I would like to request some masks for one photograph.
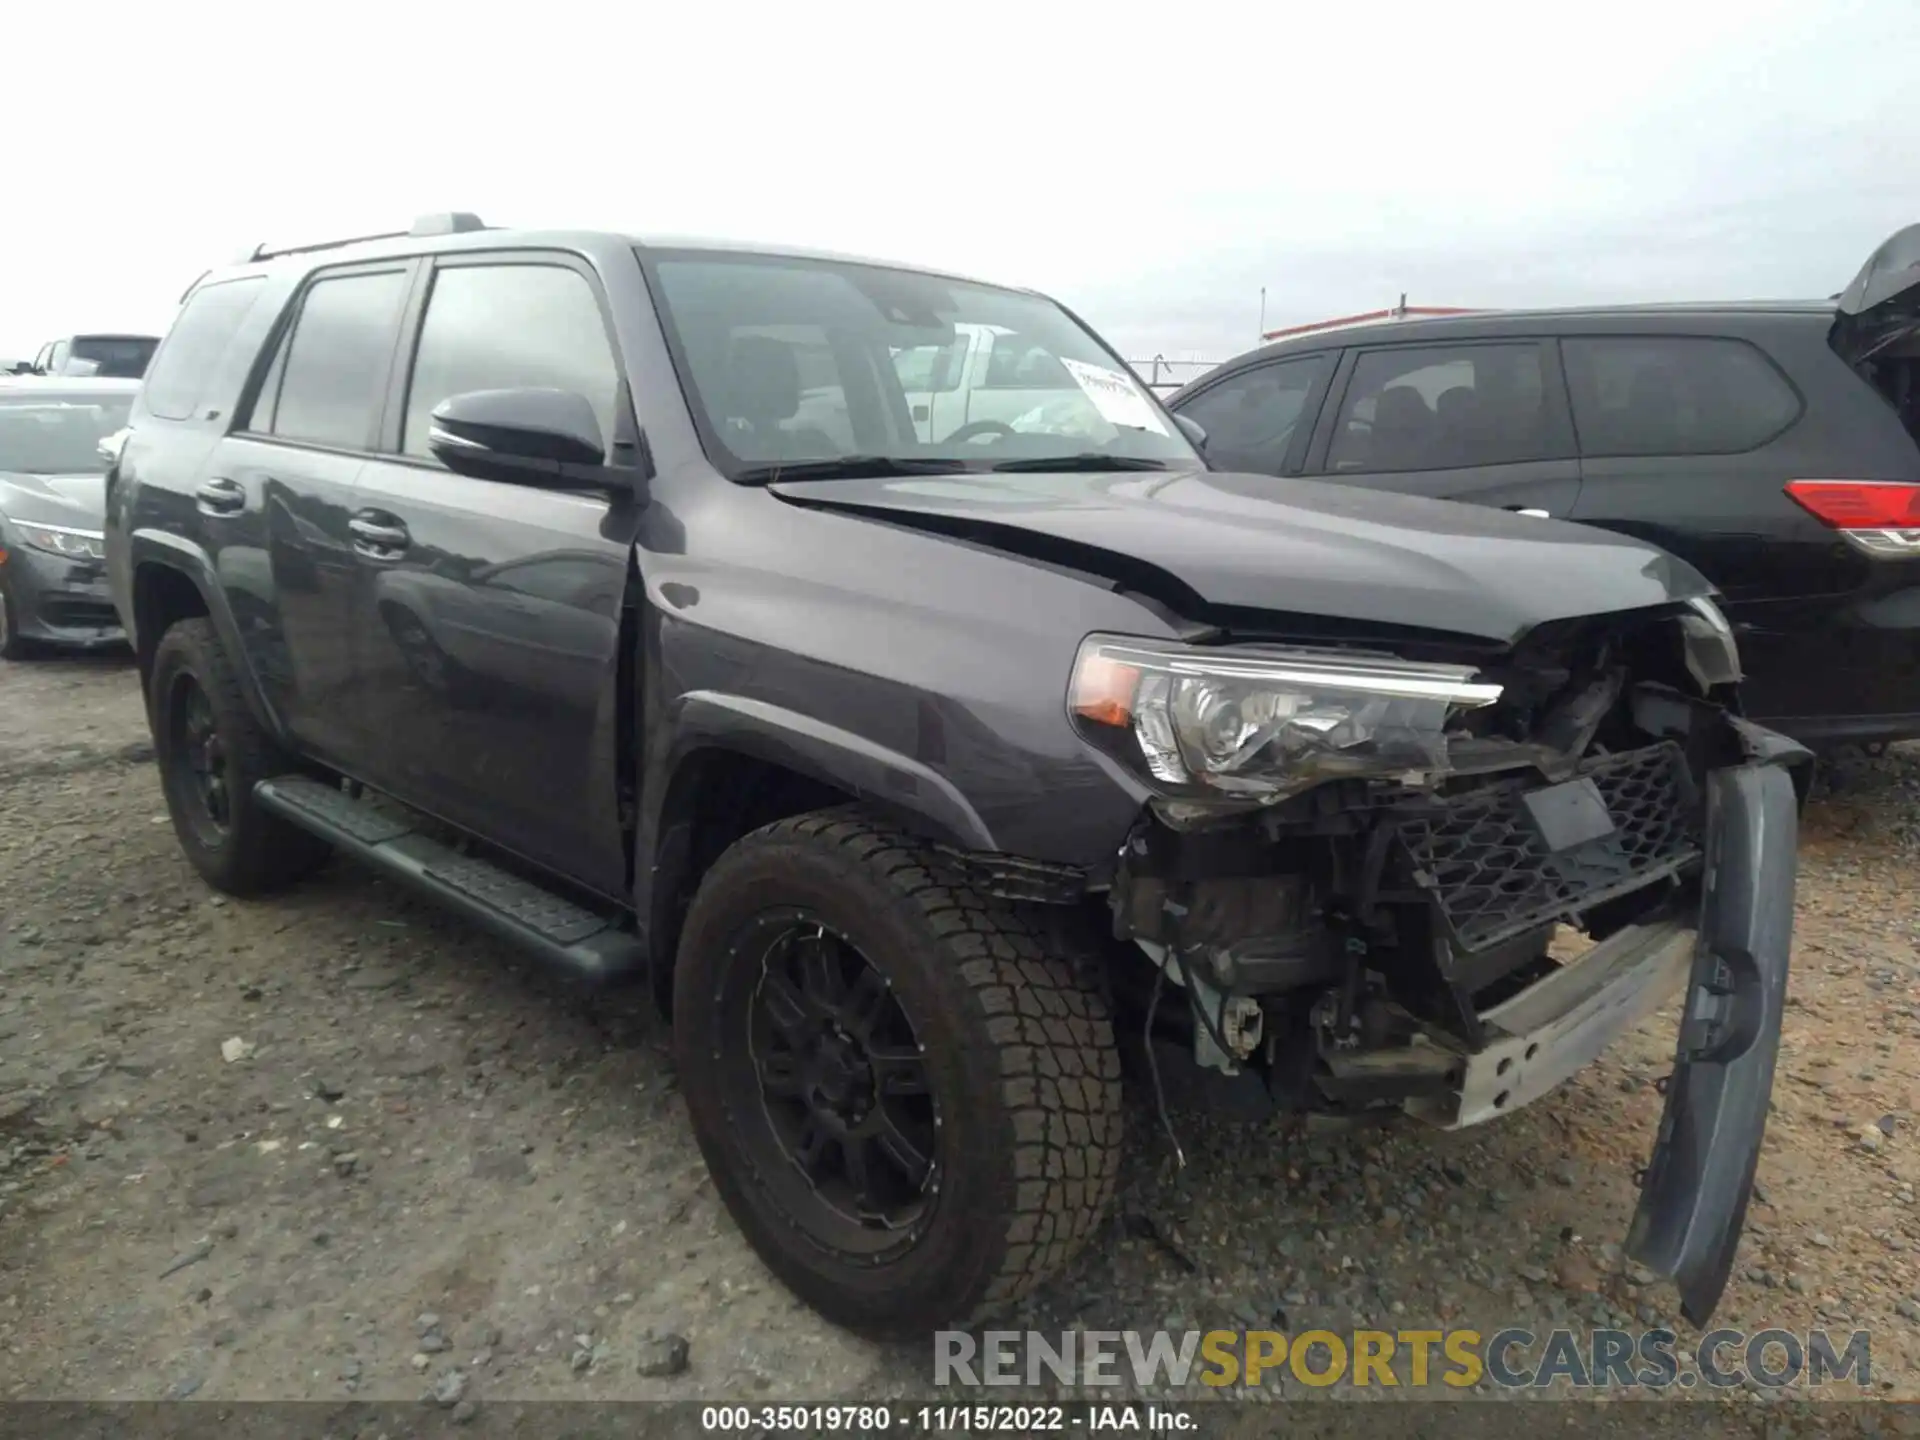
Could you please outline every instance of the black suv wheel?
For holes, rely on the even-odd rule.
[[[325,843],[261,808],[252,796],[255,782],[296,768],[274,744],[244,702],[237,673],[209,620],[197,619],[176,623],[156,646],[149,692],[149,712],[164,792],[173,824],[187,857],[204,879],[218,889],[241,896],[270,892],[298,880],[322,864],[330,852]]]
[[[845,811],[805,816],[760,829],[731,848],[705,877],[687,917],[676,964],[674,1004],[677,1059],[696,1134],[724,1201],[768,1265],[801,1297],[835,1322],[871,1335],[919,1335],[1011,1302],[1065,1262],[1098,1225],[1115,1185],[1122,1128],[1118,1055],[1104,998],[1015,908],[972,890],[933,849]]]

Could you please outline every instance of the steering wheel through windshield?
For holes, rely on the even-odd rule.
[[[1017,432],[1009,425],[1000,421],[984,419],[967,423],[944,437],[944,442],[966,443],[990,436],[997,440],[1002,438],[1014,436]]]

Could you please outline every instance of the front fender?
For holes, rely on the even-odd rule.
[[[667,918],[659,911],[662,898],[668,899],[686,862],[687,827],[680,823],[684,806],[699,802],[684,795],[683,776],[703,752],[721,751],[773,764],[866,802],[915,832],[968,851],[991,851],[997,848],[990,827],[955,785],[925,764],[851,732],[769,702],[712,690],[695,690],[680,696],[666,717],[669,730],[657,761],[649,765],[641,795],[634,881],[634,914],[650,945]]]
[[[992,851],[998,847],[986,822],[953,782],[919,761],[853,733],[789,709],[747,697],[712,691],[694,691],[680,697],[670,746],[676,760],[707,746],[731,750],[779,765],[859,797],[932,837],[964,849]]]

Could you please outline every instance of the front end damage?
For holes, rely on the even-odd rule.
[[[1401,692],[1342,710],[1312,693],[1276,723],[1271,695],[1234,692],[1234,716],[1223,722],[1182,691],[1164,709],[1199,738],[1190,742],[1146,716],[1150,674],[1116,712],[1111,675],[1085,665],[1075,711],[1098,725],[1126,721],[1146,752],[1180,742],[1173,774],[1199,773],[1209,735],[1249,736],[1249,712],[1310,781],[1222,787],[1225,804],[1173,783],[1143,813],[1118,860],[1109,897],[1115,935],[1145,958],[1115,977],[1138,1014],[1157,1083],[1247,1113],[1286,1110],[1355,1115],[1398,1109],[1450,1129],[1512,1113],[1553,1089],[1684,989],[1686,999],[1667,1100],[1627,1249],[1643,1264],[1676,1280],[1688,1318],[1703,1321],[1716,1304],[1733,1261],[1767,1114],[1789,956],[1799,789],[1807,753],[1732,712],[1737,660],[1712,606],[1697,603],[1542,627],[1511,653],[1440,675],[1458,675],[1423,758]],[[1302,746],[1285,727],[1329,741]]]

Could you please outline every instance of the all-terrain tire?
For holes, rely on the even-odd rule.
[[[866,1335],[900,1338],[985,1317],[1025,1294],[1068,1261],[1099,1226],[1113,1194],[1122,1148],[1120,1065],[1107,1005],[1085,956],[1070,954],[1024,911],[980,892],[936,849],[850,809],[782,820],[731,846],[706,875],[686,917],[675,970],[674,1029],[682,1091],[718,1191],[762,1258],[787,1285],[828,1319]],[[793,1202],[795,1169],[748,1140],[759,1119],[738,1078],[757,1064],[728,1018],[733,987],[762,984],[748,937],[770,916],[803,912],[848,941],[883,979],[918,1039],[939,1117],[923,1228],[885,1255],[849,1255],[811,1234]]]
[[[245,701],[237,669],[208,619],[177,621],[161,638],[155,650],[148,700],[155,750],[170,816],[186,856],[207,883],[224,892],[242,897],[274,892],[302,879],[326,861],[331,848],[323,841],[260,807],[252,792],[256,782],[297,768],[264,730]],[[194,809],[191,766],[172,718],[192,686],[204,696],[218,740],[227,807],[227,823],[211,827]]]

